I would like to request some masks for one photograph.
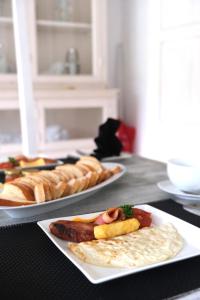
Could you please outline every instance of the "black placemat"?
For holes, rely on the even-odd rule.
[[[36,223],[31,223],[0,228],[0,297],[2,300],[7,299],[66,299],[108,300],[115,299],[146,299],[150,300],[163,299],[184,292],[194,289],[200,286],[200,256],[198,257],[142,272],[105,283],[97,285],[90,283],[78,269],[61,253],[41,230]],[[180,205],[170,200],[150,204],[156,207],[179,217],[195,225],[200,227],[200,218],[183,210]]]

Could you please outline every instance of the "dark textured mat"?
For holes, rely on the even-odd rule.
[[[195,258],[189,259],[184,261],[139,273],[98,285],[94,285],[88,281],[76,267],[59,251],[42,231],[36,223],[30,223],[0,228],[0,297],[2,300],[7,299],[65,299],[90,299],[94,300],[113,299],[143,299],[153,300],[166,298],[190,290],[194,289],[200,286],[200,256]],[[200,218],[184,211],[180,205],[170,200],[150,204],[156,207],[181,218],[195,225],[200,227]]]

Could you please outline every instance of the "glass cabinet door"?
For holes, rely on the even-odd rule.
[[[58,109],[47,108],[45,111],[45,144],[57,142],[65,142],[69,140],[86,139],[92,138],[93,140],[97,135],[98,131],[98,127],[101,123],[102,119],[102,111],[101,107],[95,107],[93,108],[56,108]]]
[[[83,75],[92,75],[93,71],[92,60],[92,24],[91,19],[92,7],[92,0],[35,0],[36,15],[37,55],[37,73],[40,75],[66,75],[70,76]]]
[[[13,156],[22,153],[22,141],[21,134],[20,117],[19,110],[16,106],[16,102],[15,104],[13,103],[12,105],[8,105],[8,107],[3,109],[1,106],[0,113],[0,160],[4,160],[8,158],[9,156]]]
[[[16,67],[15,52],[14,37],[13,28],[12,13],[11,4],[11,0],[0,0],[0,75],[5,74],[16,73]]]
[[[8,144],[21,144],[21,136],[20,119],[19,110],[17,109],[5,109],[7,108],[0,110],[0,145],[2,146]]]

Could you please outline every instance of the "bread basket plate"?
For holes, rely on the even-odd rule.
[[[30,217],[41,214],[56,210],[79,201],[88,197],[94,194],[106,186],[111,184],[121,177],[126,172],[126,168],[124,165],[117,163],[102,163],[102,165],[106,168],[113,168],[118,166],[121,168],[121,172],[114,175],[105,181],[96,185],[96,186],[90,188],[81,192],[68,196],[58,199],[46,202],[31,205],[19,206],[0,206],[0,210],[2,210],[7,213],[10,217],[15,218],[19,218]]]
[[[200,228],[192,225],[180,219],[162,211],[153,207],[149,205],[137,205],[137,207],[152,213],[153,225],[159,225],[167,223],[170,223],[175,226],[179,233],[182,237],[184,241],[183,247],[179,253],[174,257],[170,259],[157,263],[141,267],[121,268],[101,267],[86,263],[82,261],[73,254],[67,247],[67,242],[60,239],[50,233],[49,228],[50,223],[58,220],[58,218],[50,219],[41,221],[37,223],[44,232],[61,252],[86,276],[88,280],[95,284],[104,282],[122,277],[139,272],[173,263],[187,259],[193,257],[200,255]],[[94,217],[96,214],[91,214],[83,215],[80,217],[90,218]],[[62,221],[63,219],[69,220],[73,217],[62,217]]]

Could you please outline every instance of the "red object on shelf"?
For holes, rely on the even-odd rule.
[[[118,129],[116,134],[119,139],[121,142],[123,146],[122,151],[131,153],[134,152],[134,146],[136,133],[136,129],[133,127],[128,126],[128,125],[121,121],[121,123]]]

